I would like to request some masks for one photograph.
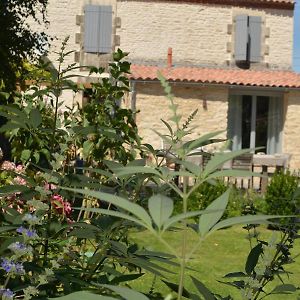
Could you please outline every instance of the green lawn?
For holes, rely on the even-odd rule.
[[[247,232],[239,226],[224,230],[220,230],[205,240],[190,262],[189,267],[193,268],[197,272],[189,271],[186,273],[191,274],[199,279],[213,291],[225,296],[230,294],[235,299],[242,299],[240,292],[234,288],[225,285],[218,282],[227,273],[237,271],[243,271],[246,259],[250,249],[249,242],[246,238]],[[167,252],[165,247],[160,244],[155,238],[147,232],[135,232],[130,234],[130,238],[134,241],[150,250],[161,251]],[[289,279],[286,277],[283,278],[286,283],[292,283],[300,287],[300,256],[296,258],[296,263],[290,265],[285,268],[292,273]],[[148,291],[153,281],[154,275],[146,274],[130,285],[136,289],[144,292]],[[180,254],[181,238],[178,232],[168,232],[165,237]],[[168,294],[170,290],[157,278],[155,282],[155,290],[160,292],[164,295]],[[285,299],[289,300],[296,299],[298,295],[275,295],[263,299]],[[170,268],[176,274],[166,274],[167,280],[177,282],[178,276],[178,270],[175,266]],[[268,240],[271,236],[273,232],[261,227],[259,231],[262,237]],[[197,237],[195,233],[189,232],[189,247],[191,247],[197,242]],[[192,291],[194,290],[192,283],[186,275],[185,286],[187,290]],[[300,240],[297,240],[292,256],[296,256],[300,251]],[[281,234],[277,233],[279,238]]]

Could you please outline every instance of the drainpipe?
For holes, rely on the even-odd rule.
[[[136,82],[134,81],[130,81],[130,86],[131,90],[130,95],[130,103],[131,109],[134,114],[134,120],[136,123],[136,113],[135,115],[136,111]]]

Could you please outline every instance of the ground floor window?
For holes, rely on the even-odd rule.
[[[241,95],[231,95],[229,100],[228,121],[228,137],[231,141],[233,150],[248,148],[254,149],[260,147],[256,152],[263,152],[269,154],[282,153],[282,140],[283,118],[283,100],[281,96],[277,96]]]

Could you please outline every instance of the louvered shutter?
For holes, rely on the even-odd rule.
[[[250,16],[249,19],[249,31],[250,41],[249,39],[250,47],[250,62],[260,62],[261,60],[261,45],[262,25],[262,18],[258,16]]]
[[[238,61],[246,61],[247,59],[248,36],[249,35],[248,28],[248,16],[246,15],[238,15],[240,16],[236,16],[235,37],[235,60]]]
[[[110,53],[112,49],[112,45],[111,41],[112,37],[112,6],[85,5],[85,18],[84,41],[84,51],[90,53]]]

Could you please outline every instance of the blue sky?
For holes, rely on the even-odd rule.
[[[297,72],[300,72],[300,0],[297,0],[296,6],[295,9],[295,14],[294,33],[294,58],[293,62],[294,68]]]

